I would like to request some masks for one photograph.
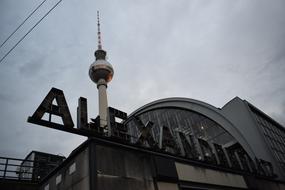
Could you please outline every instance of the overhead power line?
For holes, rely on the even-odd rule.
[[[32,11],[20,25],[9,35],[1,45],[0,47],[1,49],[3,45],[14,35],[25,22],[39,9],[46,1],[47,0],[44,0]]]
[[[1,58],[0,63],[15,49],[22,40],[24,40],[27,35],[31,32],[32,32],[33,29],[47,16],[48,16],[50,12],[54,10],[59,4],[60,2],[61,4],[62,0],[59,0],[44,16],[34,25],[33,26],[18,42]]]

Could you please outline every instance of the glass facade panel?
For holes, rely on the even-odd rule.
[[[175,108],[164,108],[162,109],[157,109],[140,114],[139,117],[144,124],[145,124],[149,121],[155,123],[151,130],[154,137],[157,142],[158,142],[159,135],[160,131],[160,127],[164,126],[168,127],[175,138],[176,136],[174,135],[176,131],[182,131],[188,134],[194,135],[195,137],[203,139],[210,142],[226,146],[228,144],[232,144],[237,142],[229,133],[218,124],[212,120],[205,116],[198,113],[192,111]],[[130,132],[133,137],[138,137],[139,130],[135,122],[132,119],[128,121],[127,125]]]
[[[283,170],[284,173],[285,171],[285,166],[284,168],[285,158],[285,139],[284,141],[285,133],[285,129],[283,130],[280,129],[280,126],[277,126],[277,124],[273,122],[269,119],[264,116],[256,110],[254,108],[250,107],[256,121],[258,125],[262,130],[267,143],[271,149],[275,158],[278,162]]]

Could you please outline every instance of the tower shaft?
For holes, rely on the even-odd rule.
[[[98,90],[99,104],[99,109],[100,123],[100,127],[104,127],[103,128],[107,126],[107,110],[108,106],[107,95],[107,82],[105,80],[101,79],[98,82],[97,86]]]

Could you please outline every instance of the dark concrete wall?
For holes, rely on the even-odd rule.
[[[112,189],[121,190],[154,190],[154,187],[152,165],[150,155],[145,154],[133,151],[129,151],[121,149],[101,146],[97,144],[96,149],[96,167],[97,177],[96,190],[108,190]]]
[[[285,190],[285,183],[282,183],[284,184],[278,182],[265,180],[263,179],[258,179],[252,176],[246,176],[245,179],[250,189],[255,190]]]
[[[1,179],[0,182],[0,189],[3,190],[37,190],[39,189],[39,185],[35,183],[21,181],[9,180]]]
[[[89,155],[88,148],[86,148],[72,159],[63,167],[41,185],[40,190],[45,190],[46,185],[49,185],[49,190],[70,190],[68,189],[77,190],[89,190]],[[71,166],[75,163],[75,171],[72,173],[70,173]],[[56,179],[60,174],[61,176],[61,182],[57,184],[56,183]]]

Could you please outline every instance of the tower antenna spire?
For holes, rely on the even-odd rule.
[[[101,38],[100,25],[99,11],[97,11],[97,25],[98,29],[97,33],[98,39],[98,49],[101,50],[102,48]]]

